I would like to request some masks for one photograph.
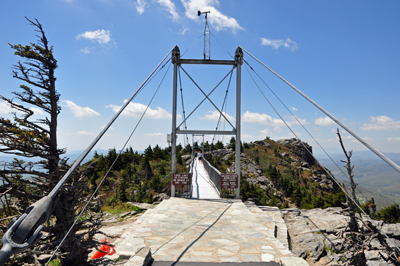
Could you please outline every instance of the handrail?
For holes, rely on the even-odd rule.
[[[209,176],[209,177],[213,184],[216,190],[220,197],[222,196],[221,187],[221,172],[219,171],[208,162],[203,155],[202,161],[207,163],[203,163],[203,165]]]
[[[189,198],[192,198],[193,184],[193,169],[194,159],[194,155],[192,155],[190,166],[189,172],[191,175],[191,182],[189,194]]]

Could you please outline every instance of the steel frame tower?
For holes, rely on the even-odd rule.
[[[224,60],[192,59],[180,59],[180,51],[177,45],[172,51],[172,63],[174,64],[173,83],[173,93],[172,116],[171,153],[171,172],[172,174],[176,173],[176,146],[177,134],[183,134],[202,135],[207,134],[232,135],[236,135],[236,144],[235,148],[236,152],[235,161],[235,171],[238,176],[238,187],[235,192],[235,198],[240,199],[240,166],[241,144],[241,70],[241,66],[243,63],[243,51],[239,46],[236,50],[234,60]],[[178,67],[184,64],[195,64],[218,65],[230,65],[236,67],[236,127],[229,131],[205,130],[182,130],[178,128],[176,123],[177,119],[177,91]],[[171,179],[171,196],[175,197],[175,186],[173,185]]]

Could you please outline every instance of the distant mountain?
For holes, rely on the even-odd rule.
[[[355,151],[351,160],[354,167],[355,181],[359,184],[369,189],[377,192],[395,197],[400,198],[400,173],[396,171],[373,153],[369,151],[363,151],[359,152]],[[337,167],[330,159],[325,158],[319,159],[321,164],[328,168],[334,174],[337,179],[349,181],[348,179]],[[346,169],[342,167],[345,165],[339,161],[345,159],[344,154],[336,154],[331,156],[338,166],[347,174]],[[383,153],[389,158],[399,165],[400,165],[400,153]]]
[[[60,157],[65,157],[69,158],[68,163],[71,164],[76,160],[78,159],[80,155],[85,151],[83,150],[78,150],[74,151],[68,152]],[[108,150],[101,149],[97,149],[97,150],[92,150],[86,157],[83,161],[83,163],[90,161],[93,158],[95,151],[100,155],[103,154],[103,155],[107,155],[108,154]],[[3,161],[10,161],[17,156],[12,155],[2,154],[0,156],[0,162]],[[36,159],[34,158],[24,158],[25,161],[36,161]],[[138,151],[139,154],[143,153],[143,151]]]
[[[396,197],[377,192],[373,190],[367,188],[359,184],[357,187],[356,192],[356,197],[360,200],[361,205],[362,204],[366,201],[364,199],[369,200],[373,197],[378,210],[386,206],[392,205],[394,203],[400,204],[400,197]],[[350,187],[350,182],[345,180],[341,180],[341,184],[343,182],[347,189],[348,188]],[[349,188],[348,191],[350,191]]]

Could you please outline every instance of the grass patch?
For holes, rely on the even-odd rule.
[[[138,207],[130,205],[126,203],[119,203],[121,204],[116,204],[113,206],[102,206],[102,211],[113,215],[119,215],[126,212],[135,211],[139,213],[141,212],[141,209]]]

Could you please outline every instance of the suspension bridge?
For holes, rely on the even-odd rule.
[[[255,80],[256,75],[269,90],[268,85],[244,57],[245,53],[271,72],[310,102],[363,144],[400,173],[400,167],[367,143],[337,119],[299,90],[239,45],[233,56],[229,53],[231,60],[211,60],[209,49],[209,29],[206,22],[204,59],[185,59],[177,45],[173,47],[125,104],[121,108],[82,154],[48,195],[27,209],[26,213],[13,220],[3,238],[3,246],[0,252],[0,265],[4,265],[11,255],[22,252],[40,240],[42,225],[49,217],[55,196],[91,150],[135,97],[147,86],[159,72],[166,68],[162,81],[173,65],[173,79],[172,128],[169,140],[171,147],[171,198],[164,201],[155,208],[147,211],[121,237],[114,245],[119,256],[129,257],[133,265],[138,265],[151,256],[154,260],[153,265],[193,265],[189,263],[218,263],[225,265],[254,263],[262,265],[309,265],[304,260],[293,255],[290,250],[286,226],[278,209],[271,207],[260,207],[250,204],[244,204],[240,199],[240,152],[235,153],[235,175],[227,175],[218,171],[203,157],[201,161],[193,155],[190,169],[186,175],[176,175],[177,135],[193,136],[214,135],[213,141],[216,135],[235,135],[235,150],[240,151],[241,139],[241,78],[243,65],[263,97],[293,134],[298,138],[287,122],[277,111],[265,95],[259,84]],[[189,64],[200,65],[222,65],[232,68],[215,87],[207,93],[196,82],[184,67]],[[223,80],[228,79],[230,85],[234,71],[236,71],[236,113],[235,124],[231,123],[223,110],[226,103],[226,95],[221,109],[210,99],[210,95],[219,87]],[[216,130],[188,130],[186,122],[204,101],[210,102],[218,112],[219,118]],[[181,72],[187,76],[204,96],[197,106],[187,115],[184,108],[181,80]],[[177,121],[178,83],[180,87],[183,111],[183,121],[178,125]],[[122,153],[152,102],[160,87],[161,82],[138,122],[122,148]],[[223,119],[233,128],[230,130],[220,130],[219,124]],[[121,153],[117,157],[93,194],[94,196]],[[304,125],[278,97],[280,101],[304,129]],[[232,191],[230,199],[224,198],[223,191]],[[325,172],[336,182],[330,171]],[[87,206],[87,204],[77,218],[77,222]]]

